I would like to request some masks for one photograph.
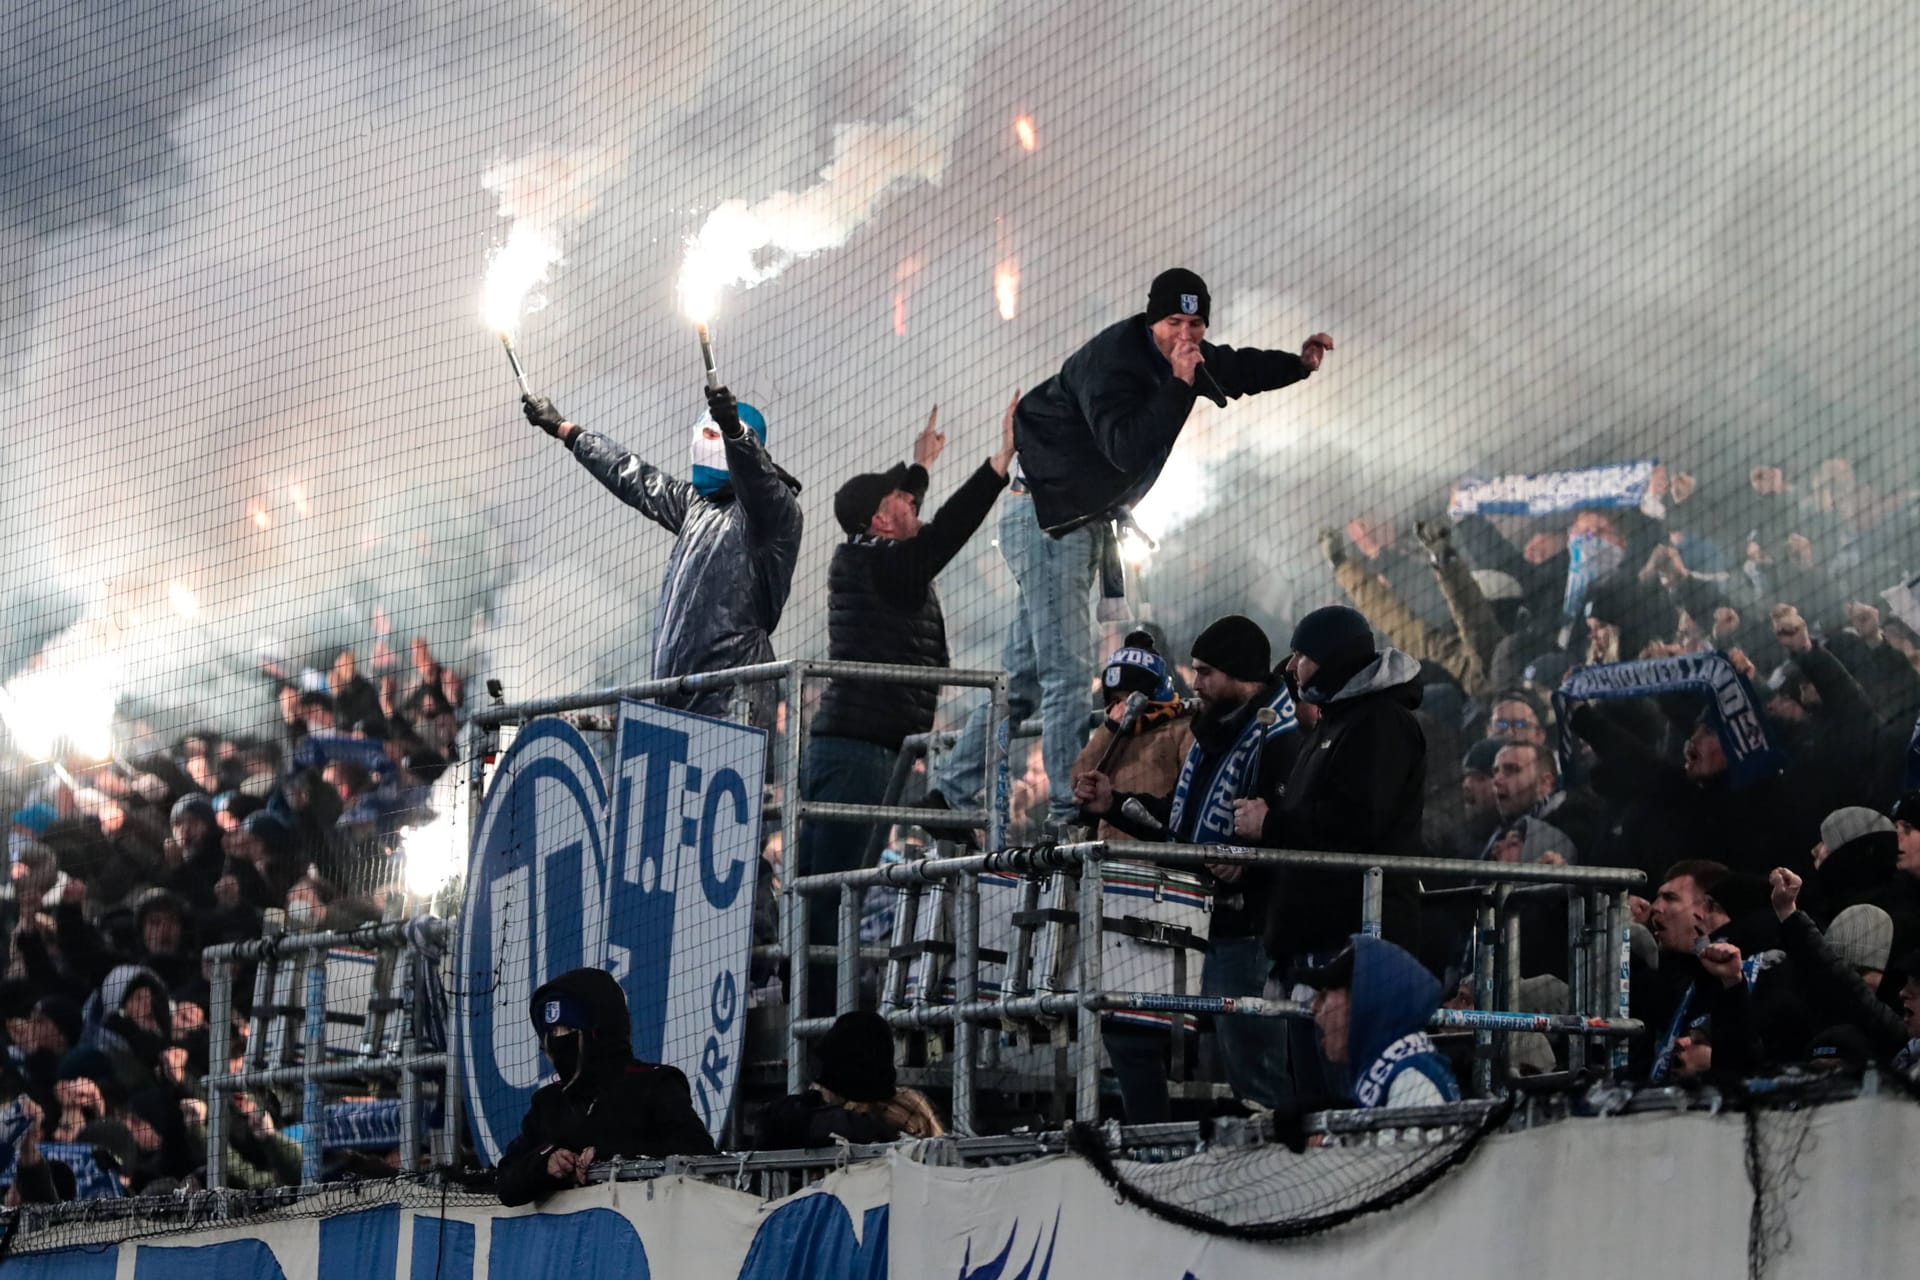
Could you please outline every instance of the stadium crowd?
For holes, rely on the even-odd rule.
[[[428,817],[427,789],[447,767],[465,691],[461,677],[416,640],[407,672],[387,654],[368,678],[351,649],[337,652],[326,672],[264,673],[278,688],[280,735],[225,738],[203,731],[153,755],[102,764],[74,757],[43,771],[10,814],[8,882],[0,890],[9,957],[0,992],[8,1050],[0,1066],[0,1094],[17,1100],[0,1114],[8,1203],[116,1193],[156,1193],[205,1185],[207,1093],[202,1082],[216,1053],[239,1071],[248,1053],[254,984],[245,968],[236,977],[232,1025],[214,1029],[208,1022],[210,971],[203,948],[291,930],[345,930],[382,918],[401,881],[394,834]],[[266,1091],[232,1093],[225,1184],[253,1188],[298,1184],[301,1150],[282,1130],[279,1102]],[[339,1171],[379,1169],[377,1156],[334,1151]]]
[[[1634,1079],[1651,1084],[1839,1063],[1912,1068],[1920,1041],[1920,795],[1909,743],[1920,708],[1920,636],[1904,617],[1917,496],[1834,456],[1799,474],[1768,462],[1734,482],[1651,460],[1463,486],[1412,521],[1371,513],[1319,539],[1339,602],[1287,619],[1287,643],[1238,611],[1218,617],[1186,643],[1135,631],[1101,665],[1089,608],[1097,581],[1104,618],[1129,616],[1117,551],[1129,504],[1151,489],[1197,397],[1223,405],[1313,376],[1334,342],[1314,333],[1296,354],[1205,343],[1210,297],[1198,276],[1176,269],[1153,281],[1147,310],[1102,332],[1006,412],[999,445],[927,520],[919,517],[944,440],[931,420],[907,462],[844,482],[832,504],[844,535],[826,577],[832,657],[934,667],[950,662],[936,579],[999,504],[999,545],[1020,591],[1005,650],[1013,719],[1041,723],[1041,741],[1015,776],[1016,839],[1059,839],[1085,827],[1134,838],[1369,853],[1386,867],[1382,941],[1362,940],[1358,883],[1339,874],[1215,865],[1197,887],[1212,905],[1196,993],[1310,1000],[1315,1019],[1217,1019],[1214,1064],[1236,1098],[1263,1108],[1439,1101],[1458,1096],[1454,1071],[1421,1030],[1437,1005],[1470,1001],[1471,929],[1392,864],[1398,856],[1640,868],[1650,889],[1634,902]],[[396,878],[382,839],[426,814],[425,791],[450,761],[464,683],[416,641],[409,672],[383,650],[365,675],[352,651],[280,687],[278,740],[193,735],[149,759],[51,769],[12,814],[4,1012],[15,1199],[72,1196],[75,1169],[47,1153],[77,1147],[133,1193],[188,1186],[204,1174],[205,1076],[213,1056],[244,1057],[248,1018],[210,1029],[203,947],[288,928],[344,928],[383,915]],[[674,536],[656,615],[656,678],[769,659],[800,540],[799,484],[771,461],[765,417],[717,387],[692,440],[693,480],[677,480],[530,395],[526,415],[616,496]],[[799,787],[807,800],[877,803],[903,740],[939,724],[936,698],[835,679],[822,694]],[[859,1018],[835,1032],[811,1090],[768,1112],[767,1133],[870,1140],[875,1132],[938,1132],[938,1115],[872,1061],[886,1032]],[[581,997],[533,1011],[547,1052],[577,1059],[548,1108],[581,1136],[598,1088],[575,1039],[626,1019]],[[300,1162],[267,1097],[236,1093],[226,1182],[256,1187],[298,1180]],[[1104,1035],[1128,1119],[1166,1118],[1169,1037],[1116,1016]],[[1567,1011],[1565,907],[1547,898],[1522,913],[1523,998],[1538,1012]],[[985,717],[975,712],[952,750],[923,769],[925,830],[966,838],[944,814],[980,803]],[[867,865],[885,844],[858,822],[805,828],[790,868],[802,874]],[[591,1148],[530,1145],[521,1195],[583,1177]],[[1516,1045],[1516,1070],[1552,1071],[1560,1049],[1544,1040]],[[610,1081],[653,1069],[613,1052],[600,1064]],[[752,719],[782,732],[790,706],[754,706]],[[636,1119],[630,1153],[663,1149]],[[777,937],[771,896],[756,917],[766,942]]]

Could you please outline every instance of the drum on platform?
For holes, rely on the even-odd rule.
[[[955,1000],[954,895],[962,888],[959,879],[944,879],[921,884],[913,912],[909,938],[895,942],[892,963],[904,963],[907,969],[901,999],[887,1007],[910,1007],[919,1003],[950,1004]],[[1019,876],[1001,873],[979,874],[979,999],[997,999],[1002,995],[1008,971],[1009,948],[1016,940],[1014,917],[1019,907],[1023,883]],[[901,933],[909,932],[903,917]]]
[[[1105,991],[1197,996],[1201,989],[1201,969],[1209,942],[1213,897],[1209,877],[1132,862],[1109,862],[1103,866],[1103,938],[1100,986]],[[1042,891],[1040,910],[1027,922],[1036,938],[1033,983],[1041,991],[1064,993],[1076,990],[1074,954],[1078,929],[1072,895],[1078,882],[1059,877]],[[1129,1025],[1167,1029],[1178,1015],[1181,1028],[1193,1030],[1192,1016],[1121,1010],[1104,1016]]]

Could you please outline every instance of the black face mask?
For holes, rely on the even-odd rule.
[[[553,1063],[563,1085],[572,1083],[578,1076],[582,1062],[584,1043],[582,1034],[576,1033],[566,1035],[550,1035],[546,1038],[544,1047],[547,1055]]]

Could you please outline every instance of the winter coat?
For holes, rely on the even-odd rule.
[[[1271,681],[1223,717],[1205,713],[1190,720],[1192,744],[1174,765],[1173,780],[1157,793],[1126,793],[1116,785],[1109,816],[1112,825],[1130,838],[1210,843],[1195,833],[1203,808],[1221,770],[1254,717],[1274,703],[1283,685]],[[1210,927],[1211,937],[1221,939],[1258,936],[1264,922],[1275,876],[1269,869],[1248,867],[1238,879],[1217,887]],[[1251,779],[1242,779],[1238,798],[1266,800],[1270,808],[1280,803],[1286,782],[1299,755],[1302,735],[1290,716],[1265,731],[1269,735],[1261,745],[1257,769]],[[1193,767],[1181,829],[1172,829],[1174,793],[1190,759]],[[1133,801],[1152,818],[1149,824],[1129,819],[1124,810]],[[1102,725],[1101,737],[1112,732]]]
[[[1138,501],[1153,486],[1199,395],[1224,406],[1228,399],[1281,388],[1310,376],[1305,362],[1296,353],[1200,344],[1205,363],[1192,386],[1173,376],[1172,366],[1157,350],[1143,312],[1106,328],[1066,360],[1060,371],[1023,396],[1015,412],[1015,436],[1022,470],[1041,528],[1057,536]]]
[[[569,439],[569,447],[582,465],[620,499],[676,536],[656,605],[651,677],[657,679],[769,662],[775,657],[771,639],[788,596],[803,529],[797,483],[776,467],[752,431],[723,441],[732,483],[712,498],[702,496],[690,482],[670,477],[601,434],[581,431]],[[663,705],[724,718],[734,697],[732,690],[720,689],[656,698]],[[776,684],[764,683],[742,690],[754,707],[754,723],[771,728],[778,697]]]
[[[882,1144],[894,1142],[902,1136],[902,1131],[874,1112],[853,1110],[844,1105],[829,1105],[818,1091],[809,1089],[801,1093],[786,1096],[769,1103],[762,1113],[759,1144],[762,1149],[804,1149],[832,1147],[839,1139],[854,1144]]]
[[[1106,769],[1116,791],[1159,797],[1172,795],[1188,751],[1194,741],[1191,707],[1182,703],[1179,711],[1163,719],[1149,720],[1143,716],[1109,761]],[[1095,727],[1073,766],[1075,776],[1096,769],[1114,739],[1114,724],[1109,718]],[[1097,826],[1096,837],[1101,840],[1132,839],[1136,837],[1102,817]]]
[[[1831,1023],[1851,1025],[1861,1031],[1880,1058],[1891,1058],[1905,1048],[1910,1038],[1900,1015],[1883,1002],[1850,965],[1835,953],[1813,920],[1804,911],[1797,911],[1780,924],[1780,938],[1784,949],[1793,962],[1813,1006]]]
[[[557,1149],[581,1152],[590,1147],[602,1158],[714,1154],[713,1142],[694,1110],[687,1078],[675,1067],[637,1061],[632,1055],[630,1020],[625,998],[616,980],[602,969],[579,969],[565,973],[534,991],[529,1014],[537,1036],[545,1028],[540,1016],[547,999],[558,994],[570,995],[586,1004],[595,1026],[585,1038],[585,1064],[574,1082],[551,1082],[535,1092],[519,1133],[502,1154],[495,1184],[503,1205],[527,1204],[567,1185],[547,1174],[548,1157]]]
[[[1412,954],[1401,948],[1364,934],[1352,937],[1354,960],[1348,1019],[1347,1062],[1354,1074],[1356,1100],[1362,1108],[1434,1105],[1460,1100],[1460,1092],[1450,1069],[1424,1032],[1439,1004],[1440,984]]]
[[[1756,1032],[1748,988],[1743,981],[1728,987],[1704,971],[1695,955],[1662,951],[1654,968],[1635,963],[1631,969],[1630,1014],[1646,1026],[1646,1033],[1629,1041],[1629,1078],[1649,1082],[1656,1061],[1664,1054],[1672,1056],[1672,1042],[1700,1018],[1711,1022],[1714,1074],[1751,1076],[1764,1056]],[[1672,1083],[1671,1064],[1663,1083]]]
[[[949,658],[944,617],[934,579],[958,553],[988,514],[1007,480],[984,462],[912,538],[897,540],[862,534],[853,536],[835,550],[828,570],[828,626],[831,659],[925,667],[947,667]],[[905,736],[931,730],[939,701],[940,689],[835,679],[827,684],[811,731],[814,735],[850,738],[897,750]]]
[[[1421,853],[1426,741],[1413,712],[1422,698],[1418,663],[1406,653],[1388,647],[1321,704],[1321,721],[1305,736],[1279,805],[1270,808],[1260,843],[1272,847],[1367,854],[1381,857],[1387,873],[1384,929],[1387,937],[1415,950],[1418,921],[1418,883],[1392,873],[1392,859]],[[1278,961],[1339,950],[1361,924],[1362,878],[1355,873],[1287,869],[1274,891],[1265,934],[1266,949]]]

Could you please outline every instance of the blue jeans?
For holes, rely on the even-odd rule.
[[[801,796],[808,801],[877,805],[883,798],[897,753],[879,744],[832,736],[816,736],[809,739],[801,773]],[[792,863],[794,874],[803,875],[856,869],[866,864],[873,833],[873,823],[805,821],[801,826]],[[837,894],[811,895],[808,904],[808,940],[810,945],[834,945],[837,941]],[[835,974],[831,964],[815,963],[809,969],[809,1015],[820,1016],[833,1012]]]
[[[1290,1069],[1289,1019],[1247,1015],[1220,1015],[1213,1018],[1214,1041],[1221,1072],[1236,1098],[1273,1109],[1291,1100],[1296,1092]],[[1272,963],[1258,938],[1213,939],[1202,970],[1201,995],[1218,997],[1243,997],[1262,994]],[[1309,1033],[1313,1024],[1304,1023]]]
[[[1064,822],[1079,812],[1072,795],[1072,766],[1088,735],[1095,641],[1089,601],[1098,565],[1099,543],[1092,529],[1083,527],[1056,540],[1040,529],[1029,497],[1011,495],[1002,503],[998,544],[1018,586],[1017,611],[1006,636],[1001,663],[1009,676],[1010,730],[1038,711],[1042,718],[1042,751],[1050,792],[1049,816]],[[938,765],[930,784],[956,809],[977,805],[985,788],[986,729],[990,708],[982,705],[972,713],[953,747]]]

